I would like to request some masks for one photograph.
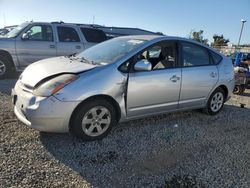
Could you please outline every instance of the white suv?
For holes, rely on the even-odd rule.
[[[26,22],[18,26],[3,37],[0,38],[0,78],[7,77],[13,70],[20,71],[30,64],[36,61],[47,58],[56,56],[69,55],[74,53],[78,53],[94,45],[95,44],[106,40],[107,38],[106,34],[101,30],[87,25],[79,24],[72,24],[60,22],[44,23],[46,22]]]

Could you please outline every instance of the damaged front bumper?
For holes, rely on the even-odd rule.
[[[12,91],[12,99],[14,107],[14,112],[18,119],[22,122],[28,126],[37,130],[47,132],[52,132],[63,133],[69,131],[69,123],[72,113],[78,104],[78,102],[63,102],[59,100],[53,96],[47,97],[43,97],[35,96],[30,92],[27,91],[20,87],[18,82],[15,87]]]

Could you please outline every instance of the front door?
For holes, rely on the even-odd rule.
[[[153,46],[140,53],[137,57],[135,61],[139,61],[140,59],[144,59],[148,61],[152,64],[152,70],[148,71],[139,71],[133,70],[129,75],[127,93],[127,111],[128,117],[139,116],[148,114],[152,114],[177,109],[179,97],[181,81],[181,68],[177,68],[176,47],[175,42],[165,42]]]
[[[29,28],[25,33],[26,37],[22,39],[22,35],[19,39],[16,40],[16,50],[19,63],[20,66],[23,67],[27,66],[32,63],[39,60],[51,57],[56,56],[56,46],[54,38],[53,31],[51,25],[42,24],[40,25],[34,25]]]

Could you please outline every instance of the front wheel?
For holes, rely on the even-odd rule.
[[[224,104],[225,100],[225,93],[223,89],[219,88],[217,88],[211,95],[207,103],[207,105],[205,111],[210,115],[214,115],[218,113],[222,108]]]
[[[12,70],[11,63],[5,56],[1,57],[0,58],[0,79],[9,77],[11,73]]]
[[[78,137],[83,139],[84,140],[96,140],[101,139],[107,135],[110,131],[112,127],[113,126],[117,123],[115,110],[112,104],[105,100],[96,99],[98,100],[93,100],[83,104],[77,110],[74,114],[72,118],[72,123],[70,129],[73,134]]]

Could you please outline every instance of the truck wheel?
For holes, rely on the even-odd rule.
[[[1,79],[9,77],[12,70],[12,66],[11,66],[12,64],[9,60],[8,58],[4,57],[0,57],[0,79]]]
[[[243,85],[236,85],[234,89],[233,93],[239,95],[243,94],[245,90],[245,86]]]
[[[71,123],[70,128],[70,132],[71,132],[76,136],[83,139],[84,140],[88,140],[88,141],[101,139],[107,135],[110,131],[113,126],[117,123],[116,114],[115,110],[112,104],[105,100],[99,99],[91,101],[90,101],[80,106],[74,114],[73,114]]]

